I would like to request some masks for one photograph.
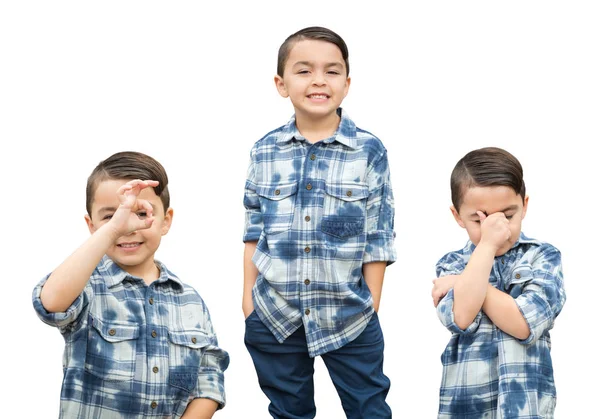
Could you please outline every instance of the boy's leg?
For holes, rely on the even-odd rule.
[[[268,328],[264,325],[254,311],[246,320],[245,343],[254,363],[261,389],[270,400],[269,411],[274,419],[313,419],[316,414],[316,408],[314,402],[314,387],[313,383],[314,365],[314,359],[309,357],[306,342],[304,328],[302,327],[289,337],[282,344],[277,341]]]
[[[392,417],[391,409],[385,401],[390,386],[390,382],[383,372],[383,355],[384,343],[383,336],[376,312],[365,329],[355,340],[336,350],[321,356],[327,368],[341,400],[347,418],[358,419],[367,418],[371,419],[382,418],[388,419]]]

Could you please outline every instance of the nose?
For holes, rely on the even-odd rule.
[[[313,73],[314,75],[312,83],[312,84],[316,86],[322,86],[326,84],[326,79],[325,81],[324,73],[320,71],[316,71]]]

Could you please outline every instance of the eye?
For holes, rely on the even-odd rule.
[[[509,215],[511,216],[506,216],[507,219],[510,220],[515,216],[513,215]]]
[[[108,220],[112,218],[112,214],[108,214],[106,215],[101,219],[104,220]]]
[[[142,219],[146,217],[147,216],[147,212],[145,211],[141,211],[137,213],[137,216]]]
[[[310,72],[307,70],[300,70],[299,69],[298,74],[307,74]]]
[[[331,70],[326,73],[334,75],[339,75],[340,73],[340,72],[332,70]]]

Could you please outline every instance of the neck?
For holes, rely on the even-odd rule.
[[[338,128],[341,119],[336,112],[324,116],[320,118],[310,117],[297,112],[296,115],[296,126],[300,133],[311,143],[317,142],[330,137],[335,133]]]
[[[119,266],[129,274],[143,279],[146,284],[149,285],[160,277],[160,270],[155,263],[153,259],[149,259],[146,263],[134,266],[123,266],[119,264]]]

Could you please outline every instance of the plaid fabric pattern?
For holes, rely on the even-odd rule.
[[[393,243],[394,206],[387,154],[380,140],[369,133],[358,128],[342,110],[337,109],[342,121],[333,137],[311,144],[298,132],[294,117],[285,125],[269,133],[253,146],[245,188],[244,203],[246,210],[244,241],[258,241],[253,260],[259,271],[253,293],[254,306],[259,317],[281,343],[304,324],[309,354],[313,357],[338,348],[357,337],[364,329],[373,313],[372,298],[362,274],[362,264],[377,261],[393,262],[397,258]]]
[[[33,304],[36,312],[42,321],[59,329],[65,340],[65,349],[63,359],[64,377],[61,394],[60,418],[140,418],[144,417],[179,418],[190,401],[198,397],[212,399],[224,406],[225,400],[223,371],[228,367],[229,355],[219,347],[206,306],[195,290],[184,284],[159,261],[160,278],[147,287],[142,279],[129,275],[105,255],[97,266],[83,292],[64,313],[48,313],[44,308],[39,297],[43,286],[49,275],[36,286],[33,292]]]
[[[454,293],[451,289],[437,307],[437,313],[442,323],[452,332],[452,336],[442,356],[443,371],[438,418],[553,418],[556,394],[550,351],[551,342],[549,333],[566,300],[563,281],[560,252],[552,245],[528,238],[522,233],[519,240],[506,254],[496,257],[490,276],[490,283],[513,297],[530,328],[530,336],[524,340],[520,340],[505,333],[495,326],[482,310],[465,330],[461,330],[454,321],[453,311]],[[462,273],[475,247],[469,241],[463,249],[446,255],[437,263],[436,270],[438,277]]]

